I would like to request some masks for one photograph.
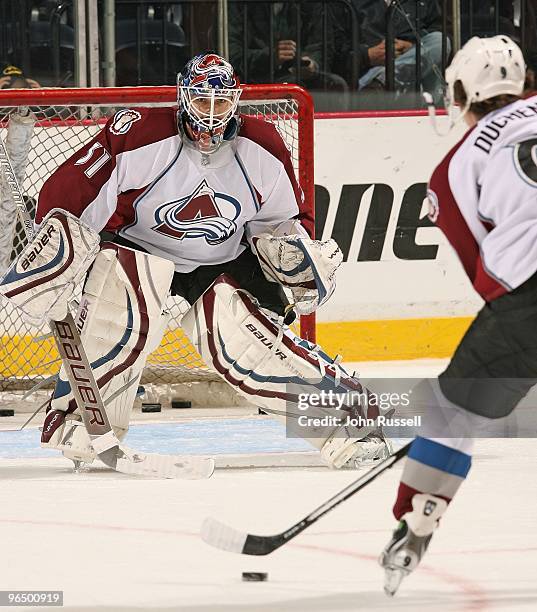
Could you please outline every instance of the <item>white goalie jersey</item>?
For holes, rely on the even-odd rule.
[[[176,272],[189,272],[201,265],[211,265],[234,260],[246,247],[246,227],[250,237],[292,218],[299,218],[308,231],[312,229],[312,219],[303,202],[302,194],[295,177],[289,152],[273,124],[247,116],[241,118],[239,134],[232,145],[227,143],[209,157],[184,144],[178,131],[176,110],[172,108],[150,109],[125,109],[116,113],[97,136],[61,166],[45,183],[40,193],[36,219],[38,224],[53,207],[67,210],[96,231],[106,230],[118,233],[150,253],[174,261]]]

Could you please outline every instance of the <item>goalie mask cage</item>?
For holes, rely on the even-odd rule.
[[[27,204],[33,215],[41,186],[57,167],[76,152],[102,128],[109,117],[123,107],[176,106],[176,87],[131,87],[121,88],[9,90],[0,91],[0,136],[5,142]],[[296,175],[303,191],[306,205],[314,212],[313,147],[313,108],[311,97],[297,85],[255,85],[244,86],[240,104],[241,113],[260,117],[274,124],[290,150]],[[58,355],[48,327],[38,328],[26,324],[4,298],[0,296],[0,391],[25,389],[56,374],[59,369]],[[168,297],[167,308],[171,314],[169,324],[159,348],[148,357],[141,383],[175,383],[220,379],[201,359],[180,328],[180,321],[189,304],[181,297]],[[25,238],[2,173],[0,175],[0,276],[24,244]],[[300,334],[314,342],[315,324],[313,315],[300,318]],[[17,123],[17,116],[28,112],[28,106],[31,111],[30,127],[22,128]]]

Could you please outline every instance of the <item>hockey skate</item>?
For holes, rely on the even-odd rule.
[[[403,579],[407,576],[416,568],[427,549],[433,534],[421,537],[417,536],[410,530],[406,521],[402,520],[396,529],[393,533],[392,538],[382,553],[379,562],[385,570],[385,577],[384,590],[387,595],[392,596],[396,593]]]
[[[73,461],[75,470],[79,470],[84,464],[91,464],[95,458],[96,454],[91,445],[89,436],[83,424],[80,416],[75,414],[68,414],[59,410],[49,410],[46,416],[43,426],[41,440],[41,447],[57,450],[61,451],[65,457]]]
[[[90,438],[82,421],[80,415],[59,410],[49,410],[46,415],[41,434],[41,447],[60,451],[63,455],[74,463],[74,468],[77,472],[86,465],[93,463],[97,455],[91,443]],[[113,429],[120,440],[125,436],[126,431],[118,428]]]
[[[417,494],[412,499],[413,510],[404,516],[393,533],[392,538],[381,554],[379,562],[385,571],[384,592],[390,596],[395,595],[403,579],[409,575],[419,564],[428,547],[434,531],[438,525],[439,519],[447,507],[447,502],[440,498],[427,494]]]

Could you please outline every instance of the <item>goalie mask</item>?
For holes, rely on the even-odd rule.
[[[224,140],[230,141],[236,137],[238,130],[238,103],[241,92],[239,80],[230,63],[216,54],[209,53],[196,56],[188,62],[184,69],[177,78],[179,113],[179,126],[184,139],[204,154],[214,153],[221,145]]]

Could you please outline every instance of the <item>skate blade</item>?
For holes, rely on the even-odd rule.
[[[400,569],[386,568],[385,572],[385,576],[384,591],[388,596],[393,597],[397,591],[403,579],[407,575],[404,571]]]

